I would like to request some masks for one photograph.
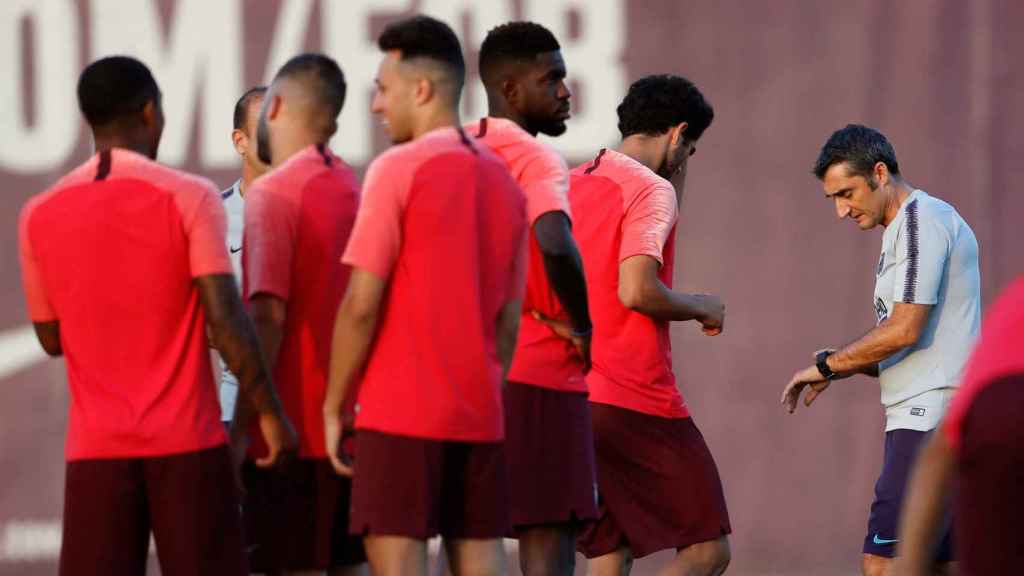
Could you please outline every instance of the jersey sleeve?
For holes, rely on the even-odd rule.
[[[26,297],[29,316],[33,322],[48,322],[58,319],[56,315],[46,293],[39,264],[35,257],[29,234],[29,224],[34,204],[29,204],[22,212],[19,221],[19,254],[22,272],[22,281]]]
[[[558,153],[537,143],[536,151],[532,153],[524,168],[519,181],[527,200],[527,218],[531,226],[542,215],[548,212],[560,211],[571,217],[568,199],[569,173],[567,164]]]
[[[193,278],[212,274],[232,273],[233,269],[225,244],[226,232],[226,215],[218,192],[213,188],[202,190],[194,207],[191,217],[187,219],[186,233],[189,244],[190,269]]]
[[[677,218],[676,196],[671,186],[663,182],[647,187],[633,198],[626,206],[621,228],[622,236],[619,257],[620,262],[632,256],[643,255],[652,257],[661,264],[665,264],[663,256],[665,245]]]
[[[246,300],[260,293],[272,295],[285,300],[290,297],[291,273],[298,228],[299,209],[294,200],[272,188],[272,182],[265,179],[254,183],[248,196],[244,216],[243,249],[243,280]]]
[[[373,163],[368,170],[363,188],[362,196],[352,233],[342,258],[342,263],[368,271],[385,281],[389,278],[400,251],[402,239],[401,225],[408,184],[400,181],[401,175],[406,173],[408,167],[396,166],[396,156],[383,156]]]
[[[895,277],[893,302],[933,305],[937,303],[942,280],[952,247],[951,233],[943,224],[941,220],[922,210],[918,200],[914,200],[906,207],[906,213],[897,237],[895,249]]]

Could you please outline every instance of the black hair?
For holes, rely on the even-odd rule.
[[[304,53],[290,59],[281,67],[275,76],[275,80],[281,78],[295,79],[301,81],[310,82],[311,93],[317,97],[322,107],[329,115],[331,121],[335,121],[342,109],[345,101],[347,86],[343,72],[335,60],[323,54],[317,53]]]
[[[140,113],[148,101],[159,102],[160,90],[149,69],[139,60],[125,56],[112,56],[100,59],[88,65],[80,75],[77,87],[79,106],[87,122],[93,127],[104,126]]]
[[[237,101],[234,108],[233,117],[233,128],[239,130],[245,127],[247,116],[247,110],[250,103],[255,97],[264,95],[267,90],[267,86],[256,86],[246,91]]]
[[[617,109],[619,121],[618,127],[623,138],[636,134],[660,135],[683,122],[688,124],[684,137],[691,141],[696,141],[710,125],[714,117],[713,109],[693,83],[682,77],[668,74],[648,76],[640,79],[631,85],[624,99]]]
[[[846,162],[849,166],[851,175],[859,175],[871,180],[875,165],[879,162],[884,163],[892,175],[899,176],[899,168],[894,149],[885,136],[876,130],[866,126],[857,124],[848,124],[844,128],[834,131],[822,148],[812,171],[819,180],[823,179],[825,174],[832,165]]]
[[[553,34],[544,26],[532,22],[516,21],[501,25],[489,31],[481,46],[479,54],[479,66],[480,76],[484,83],[492,82],[500,67],[509,62],[531,62],[540,54],[561,50],[561,46]]]
[[[465,75],[465,63],[459,40],[452,29],[442,21],[423,15],[418,15],[395,22],[386,27],[378,39],[378,46],[383,51],[400,50],[402,60],[425,58],[441,63],[448,69],[456,80],[457,88],[461,89]]]

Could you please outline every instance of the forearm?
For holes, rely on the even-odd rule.
[[[371,347],[378,320],[376,314],[356,315],[346,307],[344,301],[338,311],[333,332],[327,389],[324,404],[325,417],[340,418],[342,408],[349,394],[356,376],[365,363]]]
[[[578,332],[585,332],[593,328],[589,312],[586,282],[581,259],[575,243],[571,243],[564,253],[555,254],[543,253],[545,269],[549,282],[561,305],[568,315],[574,330]]]
[[[264,414],[280,412],[280,404],[271,381],[266,363],[260,352],[259,342],[250,320],[240,306],[231,316],[212,326],[211,333],[215,346],[228,367],[237,378],[239,389],[238,399],[232,421],[234,427],[245,430],[253,412]]]
[[[643,288],[636,299],[626,303],[627,307],[657,320],[670,321],[683,321],[698,320],[702,318],[704,314],[701,296],[673,291],[659,281],[653,282]]]
[[[903,329],[887,320],[880,324],[856,341],[840,349],[830,356],[827,361],[833,372],[840,374],[855,374],[878,375],[878,363],[897,353],[908,345]]]
[[[503,369],[503,379],[508,374],[514,355],[519,326],[519,312],[521,304],[519,300],[512,300],[505,304],[499,314],[496,332],[496,352]]]
[[[933,547],[943,524],[945,513],[945,504],[948,500],[954,467],[954,456],[941,431],[937,429],[922,451],[912,472],[907,489],[908,498],[903,510],[899,538],[899,552],[908,574],[923,575],[931,573]]]

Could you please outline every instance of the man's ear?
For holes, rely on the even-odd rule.
[[[283,105],[283,101],[281,97],[275,93],[265,105],[266,107],[266,115],[267,119],[276,119],[281,112]]]
[[[875,181],[881,186],[888,184],[891,178],[891,174],[888,169],[887,165],[883,162],[879,161],[875,165],[873,169],[873,176],[875,177]]]
[[[511,79],[507,78],[501,81],[501,93],[506,102],[512,107],[517,109],[520,108],[523,92],[520,83]]]
[[[413,99],[416,105],[422,105],[430,101],[435,96],[436,87],[433,81],[426,75],[422,75],[415,80]]]
[[[240,129],[234,129],[232,132],[232,140],[234,148],[239,155],[243,155],[245,151],[243,147],[243,142],[248,136]]]
[[[146,102],[142,110],[142,120],[146,126],[151,126],[157,123],[157,107],[156,101],[151,99]]]
[[[688,123],[684,121],[677,125],[671,129],[672,134],[671,139],[671,144],[674,146],[681,146],[683,142],[685,135],[685,131],[688,127]]]

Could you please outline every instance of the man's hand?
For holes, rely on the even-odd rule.
[[[264,457],[256,460],[255,464],[262,468],[270,468],[281,464],[295,456],[298,450],[298,440],[296,432],[285,415],[274,412],[259,414],[259,424],[263,438],[268,448],[268,454]]]
[[[703,294],[694,295],[699,299],[702,313],[696,320],[701,323],[704,334],[710,336],[715,336],[721,334],[724,328],[725,310],[725,306],[718,296]]]
[[[809,407],[816,397],[820,395],[830,385],[830,381],[823,378],[816,366],[811,366],[796,373],[786,387],[782,395],[781,403],[785,405],[789,413],[794,413],[801,393],[805,387],[810,386],[811,388],[806,395],[804,399],[805,406]]]
[[[535,319],[547,325],[558,336],[569,341],[573,344],[583,361],[583,370],[585,374],[591,370],[591,350],[592,334],[580,335],[575,334],[571,324],[566,320],[562,320],[551,318],[538,311],[534,310],[530,313]]]
[[[325,430],[325,444],[328,457],[336,473],[342,476],[348,477],[352,477],[354,472],[353,468],[350,464],[345,462],[345,458],[342,452],[342,443],[344,438],[345,426],[343,425],[342,418],[337,414],[329,414],[325,412],[324,416]]]

